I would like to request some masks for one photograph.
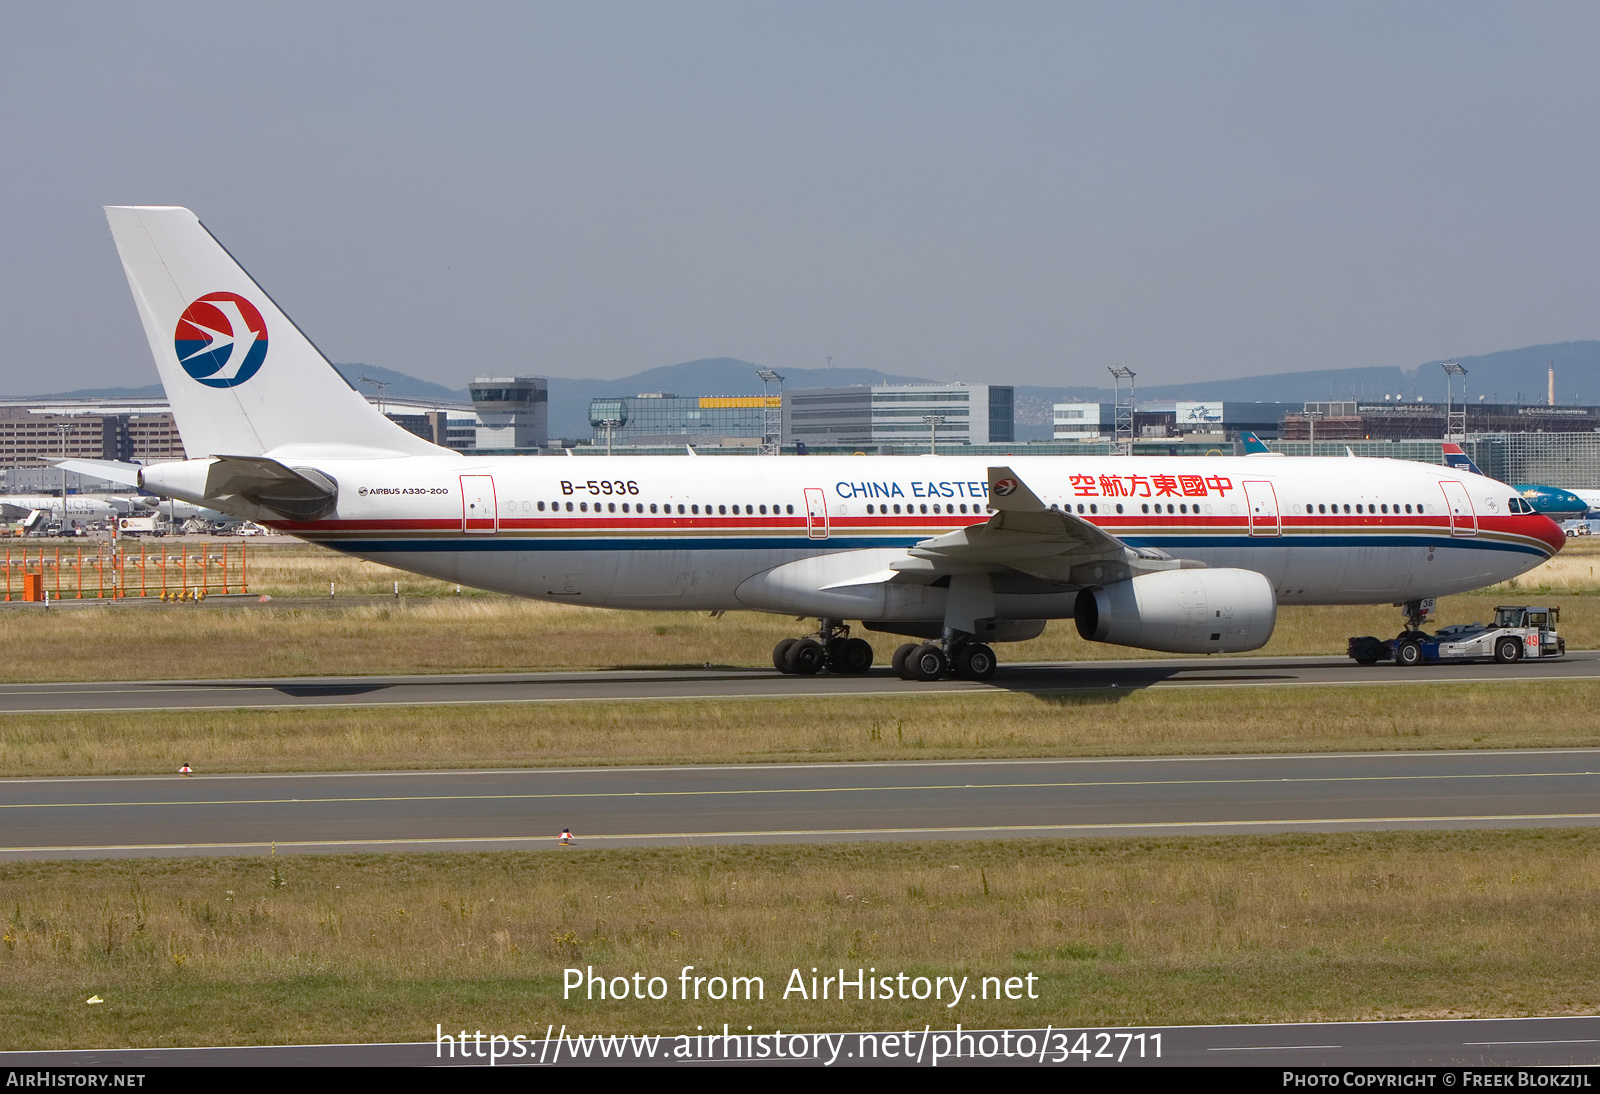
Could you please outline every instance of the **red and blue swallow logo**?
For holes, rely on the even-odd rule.
[[[174,344],[179,363],[190,376],[203,385],[218,388],[232,387],[246,382],[259,370],[267,354],[268,336],[264,321],[258,309],[246,298],[232,292],[214,292],[196,299],[185,309],[176,326]]]

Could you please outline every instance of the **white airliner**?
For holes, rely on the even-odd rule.
[[[990,643],[1032,638],[1052,619],[1072,619],[1093,640],[1179,653],[1237,652],[1260,648],[1272,634],[1278,604],[1405,604],[1410,627],[1420,624],[1423,599],[1477,588],[1526,572],[1562,548],[1563,533],[1502,483],[1435,465],[1363,458],[1017,457],[1004,462],[958,457],[545,458],[472,456],[437,448],[387,419],[343,380],[317,349],[185,208],[111,207],[107,216],[190,460],[146,466],[140,487],[248,518],[349,554],[436,578],[542,600],[627,609],[757,611],[820,618],[817,633],[778,644],[773,662],[786,672],[865,672],[874,652],[847,623],[922,640],[899,647],[894,665],[905,677],[987,679],[997,664]]]
[[[67,519],[79,521],[99,521],[127,515],[142,504],[139,498],[129,495],[89,494],[70,494],[66,496],[66,505],[63,511],[63,498],[58,495],[40,495],[0,494],[0,509],[9,512],[21,511],[26,512],[42,511],[54,519]]]

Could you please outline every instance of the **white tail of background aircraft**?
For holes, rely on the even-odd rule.
[[[1086,639],[1172,652],[1232,652],[1260,648],[1272,634],[1278,603],[1404,603],[1417,620],[1422,599],[1475,588],[1523,573],[1560,549],[1562,532],[1493,480],[1433,465],[1369,459],[1013,456],[1001,462],[960,456],[667,459],[626,456],[559,459],[462,455],[433,446],[390,422],[349,385],[187,209],[117,207],[106,212],[190,460],[143,468],[140,488],[274,525],[307,540],[413,572],[522,596],[616,608],[766,612],[819,617],[816,634],[779,643],[773,663],[784,672],[866,672],[874,651],[848,624],[918,638],[897,650],[894,665],[905,677],[987,679],[997,664],[989,643],[1031,638],[1051,619],[1073,618]]]

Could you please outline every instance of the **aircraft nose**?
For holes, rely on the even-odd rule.
[[[1566,541],[1566,535],[1557,523],[1547,516],[1541,514],[1536,517],[1538,524],[1538,529],[1534,532],[1535,536],[1550,545],[1553,552],[1560,552]]]

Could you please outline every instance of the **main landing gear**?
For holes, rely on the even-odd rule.
[[[849,637],[849,627],[839,620],[823,618],[815,635],[784,639],[773,648],[774,668],[785,674],[813,675],[823,670],[840,675],[855,675],[867,672],[872,666],[874,654],[871,646],[864,639]],[[932,681],[952,676],[962,680],[983,681],[993,676],[999,662],[992,648],[965,633],[949,631],[941,642],[905,643],[894,653],[893,668],[902,679]]]
[[[901,678],[907,680],[933,681],[951,675],[964,680],[983,681],[993,676],[998,664],[997,658],[992,648],[967,636],[948,635],[943,642],[907,643],[898,648],[893,659],[893,667]]]
[[[784,639],[773,648],[773,662],[778,671],[786,674],[813,675],[825,668],[830,672],[845,675],[864,674],[873,665],[874,653],[869,643],[862,639],[849,637],[849,627],[840,621],[823,618],[816,636]]]

